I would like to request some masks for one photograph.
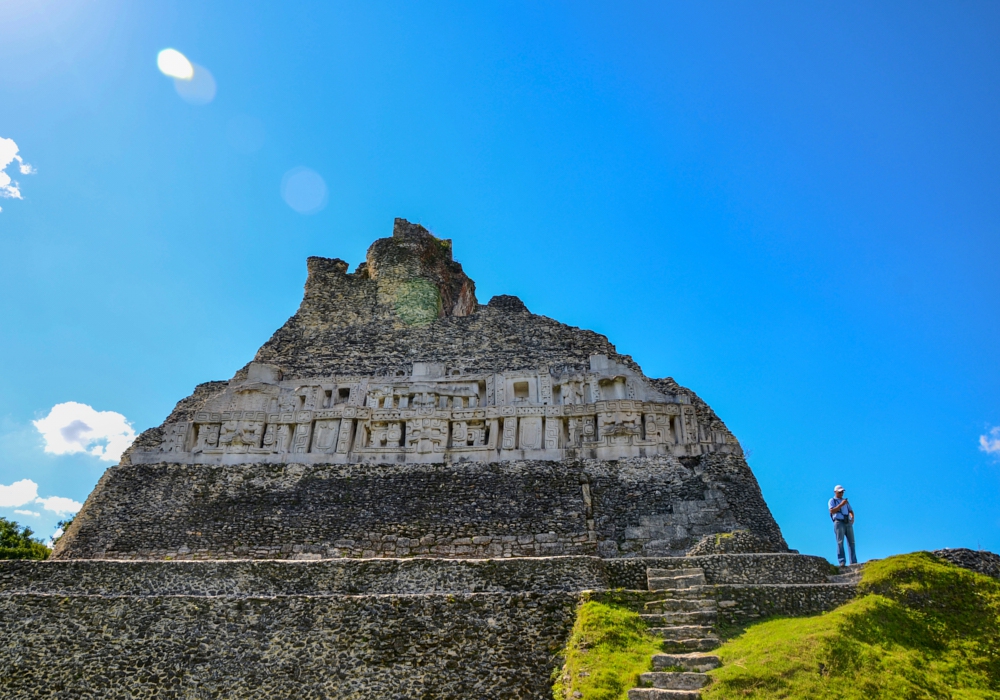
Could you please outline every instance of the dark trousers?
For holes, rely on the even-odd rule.
[[[844,544],[845,537],[850,550],[850,556],[851,564],[857,564],[857,560],[855,548],[855,542],[853,528],[853,523],[846,520],[838,520],[834,522],[838,551],[838,562],[843,567],[846,563]]]

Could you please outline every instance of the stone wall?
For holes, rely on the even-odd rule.
[[[718,619],[724,625],[741,626],[767,617],[780,616],[796,617],[812,615],[831,610],[852,600],[857,593],[857,585],[848,583],[831,583],[827,584],[771,584],[749,585],[719,585],[713,590],[718,602]]]
[[[588,556],[532,557],[504,559],[329,559],[321,561],[232,560],[220,561],[66,560],[0,562],[0,596],[18,594],[128,596],[214,595],[245,596],[421,594],[579,591],[605,589],[647,590],[646,569],[702,567],[710,585],[779,584],[826,584],[830,566],[823,558],[790,554],[751,554],[695,557],[605,559]]]
[[[776,554],[761,553],[660,558],[639,558],[608,560],[604,562],[608,580],[608,587],[638,590],[647,589],[646,568],[665,569],[676,569],[700,567],[704,570],[706,582],[711,585],[752,584],[826,584],[832,571],[830,564],[821,557],[794,554]]]
[[[1000,579],[1000,555],[984,550],[973,550],[965,548],[953,548],[933,551],[933,554],[955,565],[986,575]]]
[[[205,597],[126,597],[23,595],[0,598],[0,696],[8,700],[37,700],[41,698],[232,698],[369,700],[375,698],[551,698],[550,677],[573,620],[578,597],[568,593],[519,593],[515,594],[406,595],[253,598]]]
[[[605,557],[681,555],[701,535],[750,527],[776,551],[787,549],[746,464],[735,456],[716,454],[682,460],[670,457],[608,461],[471,463],[456,465],[233,465],[122,464],[107,471],[55,550],[54,558],[183,559],[378,557],[528,557],[594,553]]]
[[[130,596],[219,596],[244,597],[360,595],[391,595],[532,592],[574,592],[620,586],[604,560],[594,557],[538,557],[532,558],[479,560],[471,559],[384,559],[304,561],[114,561],[103,560],[21,561],[0,562],[0,596],[35,594],[39,595],[125,597]]]
[[[745,530],[738,530],[728,533],[718,533],[704,536],[688,551],[687,556],[700,556],[716,554],[727,554],[754,553],[767,551],[767,543],[762,541],[759,537]]]

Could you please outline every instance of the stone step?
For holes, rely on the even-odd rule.
[[[721,643],[717,637],[713,636],[711,637],[680,639],[665,639],[662,644],[663,651],[670,653],[683,652],[710,651],[719,647]]]
[[[628,691],[628,700],[700,700],[701,696],[700,691],[694,690],[677,690],[653,688],[633,688]]]
[[[647,568],[647,578],[670,578],[680,576],[704,575],[704,569],[700,567],[689,567],[685,568],[675,568],[671,569],[653,568]]]
[[[697,585],[693,584],[688,586],[676,587],[664,586],[663,579],[649,580],[647,586],[649,591],[667,593],[672,597],[679,598],[695,598],[704,597],[710,594],[714,587],[706,585]]]
[[[658,600],[646,602],[644,606],[647,613],[672,612],[709,611],[717,611],[718,607],[717,603],[714,599],[698,598],[667,598]]]
[[[705,672],[721,666],[721,661],[718,656],[699,653],[659,653],[652,656],[652,665],[655,672],[665,669],[682,668],[696,672]]]
[[[691,611],[670,611],[662,613],[648,614],[641,614],[640,617],[649,625],[655,627],[664,627],[674,625],[696,625],[700,624],[713,625],[717,620],[717,611],[713,609]]]
[[[826,577],[830,583],[844,583],[855,584],[859,583],[863,574],[863,565],[851,565],[838,568],[840,573]]]
[[[704,576],[685,576],[681,578],[651,578],[646,581],[646,587],[653,591],[669,591],[673,595],[675,591],[686,591],[696,593],[702,596],[708,589]]]
[[[695,690],[703,687],[710,682],[710,677],[703,673],[695,672],[648,672],[640,675],[640,684],[645,687],[650,687],[662,689],[689,690]]]
[[[649,590],[661,590],[684,589],[705,586],[706,580],[703,573],[671,577],[661,577],[647,576],[647,582]]]
[[[673,640],[679,639],[702,638],[707,638],[715,636],[711,625],[669,625],[671,626],[653,627],[649,628],[650,633],[654,634],[663,638]]]

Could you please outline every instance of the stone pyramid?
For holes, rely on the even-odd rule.
[[[752,535],[751,549],[782,552],[787,549],[735,438],[705,402],[670,379],[650,379],[603,336],[530,313],[517,297],[499,296],[479,305],[474,283],[452,257],[452,241],[437,238],[421,226],[397,218],[392,237],[375,241],[354,273],[340,259],[310,258],[304,298],[299,309],[231,380],[199,385],[160,426],[142,434],[117,466],[107,472],[55,550],[55,559],[176,559],[394,557],[514,557],[593,553],[604,557],[682,555],[705,536],[742,529]]]

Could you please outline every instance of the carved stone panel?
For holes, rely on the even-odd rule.
[[[518,445],[520,449],[529,450],[537,450],[542,448],[542,418],[539,416],[527,416],[519,419],[519,433]]]
[[[561,430],[562,418],[549,416],[545,418],[545,433],[544,446],[546,450],[554,450],[559,448],[559,437]]]
[[[466,445],[472,447],[481,447],[486,445],[486,424],[484,420],[474,420],[467,423],[467,436]]]
[[[420,417],[406,422],[406,442],[408,447],[413,447],[418,454],[428,454],[434,452],[443,452],[448,438],[448,421],[437,418],[427,417]]]
[[[347,454],[351,446],[351,440],[354,427],[354,419],[346,417],[341,422],[337,442],[336,453],[341,454]]]
[[[454,421],[452,425],[451,445],[456,447],[461,446],[466,446],[468,437],[467,424],[465,421]]]
[[[402,424],[398,421],[393,421],[388,423],[386,437],[386,442],[387,446],[401,446],[402,436]]]
[[[552,382],[551,377],[546,370],[543,373],[539,375],[539,382],[538,386],[539,390],[539,402],[544,405],[550,405],[552,402]]]
[[[501,449],[508,450],[515,449],[517,434],[517,418],[513,416],[507,416],[503,418],[503,433]]]
[[[690,444],[699,442],[698,433],[698,429],[694,406],[682,406],[682,423],[684,435],[684,443]]]
[[[330,453],[335,452],[339,435],[341,419],[325,419],[323,420],[317,420],[315,424],[312,448],[311,452],[326,453]]]
[[[296,426],[292,443],[292,452],[298,454],[303,454],[309,452],[311,433],[311,423],[301,423]]]
[[[186,451],[186,445],[191,423],[183,422],[166,426],[163,443],[161,445],[161,450],[165,452],[182,452]]]
[[[200,452],[218,448],[221,425],[213,423],[211,424],[201,424],[196,427],[198,432],[194,452]]]
[[[669,417],[663,414],[647,413],[643,417],[643,428],[645,441],[661,444],[673,441],[669,437]]]

